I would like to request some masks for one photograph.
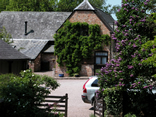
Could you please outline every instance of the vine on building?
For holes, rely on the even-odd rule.
[[[54,35],[55,41],[55,50],[54,54],[58,57],[57,61],[60,67],[65,65],[67,69],[67,73],[71,76],[75,73],[79,73],[81,69],[82,60],[91,58],[92,55],[94,50],[102,50],[104,44],[105,45],[109,45],[110,41],[110,37],[108,34],[102,35],[101,33],[100,26],[96,24],[92,25],[90,25],[87,23],[82,23],[78,22],[72,23],[70,21],[66,21],[63,26],[63,27],[59,29],[57,33]]]

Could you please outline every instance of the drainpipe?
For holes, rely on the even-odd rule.
[[[110,39],[110,61],[112,58],[112,54],[111,41],[113,39]],[[111,36],[113,33],[114,32],[110,32],[110,38]]]

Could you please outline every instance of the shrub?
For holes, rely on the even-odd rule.
[[[125,117],[136,117],[136,115],[134,114],[129,113],[125,115],[123,116]]]
[[[1,115],[1,116],[6,117],[10,116],[23,117],[33,117],[37,116],[39,112],[39,107],[38,109],[37,104],[39,104],[44,101],[44,96],[48,96],[46,95],[50,94],[50,89],[56,89],[59,85],[53,78],[46,76],[34,75],[30,69],[21,72],[21,77],[10,74],[2,75],[0,75],[0,84],[4,84],[2,85],[0,85],[0,96],[3,101],[0,105]],[[45,85],[45,87],[49,87],[50,88],[45,88],[40,86],[43,85]]]
[[[152,56],[155,58],[154,52],[151,50],[155,50],[155,46],[154,41],[149,41],[154,39],[154,35],[155,31],[154,32],[155,25],[154,21],[151,16],[147,14],[147,12],[151,5],[151,0],[122,0],[122,6],[117,15],[118,21],[114,23],[117,25],[115,32],[111,35],[112,39],[116,41],[116,49],[118,53],[115,58],[109,61],[104,68],[101,68],[101,72],[99,75],[99,82],[100,90],[103,95],[109,96],[106,104],[108,108],[107,109],[110,114],[118,113],[123,112],[123,115],[130,113],[134,114],[137,116],[153,117],[156,113],[155,111],[156,107],[155,105],[156,101],[155,99],[156,95],[151,92],[154,87],[154,83],[156,80],[156,78],[152,76],[155,75],[155,70],[156,66],[154,66],[155,61],[148,60]],[[113,93],[107,89],[117,89],[119,93]],[[119,106],[116,106],[121,102],[123,107],[119,111]],[[118,101],[118,97],[124,98]],[[147,65],[146,61],[147,59],[149,63]]]

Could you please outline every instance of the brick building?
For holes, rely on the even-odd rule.
[[[85,0],[72,11],[74,12],[9,12],[5,11],[0,13],[0,28],[5,27],[8,33],[10,33],[13,39],[14,43],[12,44],[14,48],[18,50],[22,53],[30,58],[29,62],[28,63],[30,68],[34,71],[50,71],[54,69],[56,66],[55,73],[57,77],[59,73],[64,73],[65,76],[69,76],[66,73],[66,68],[58,67],[58,65],[56,62],[57,58],[54,54],[54,39],[53,37],[57,30],[62,27],[63,23],[67,20],[71,22],[86,22],[89,24],[96,24],[100,25],[101,30],[101,34],[106,34],[110,35],[113,30],[113,26],[114,20],[109,14],[105,13],[102,11],[93,7],[88,1],[89,0]],[[105,46],[101,52],[95,52],[94,56],[89,60],[84,60],[80,74],[80,75],[85,76],[89,76],[94,75],[96,69],[98,69],[103,66],[114,56],[113,51],[113,43],[110,39],[111,43],[109,46]]]
[[[77,6],[68,18],[69,21],[73,23],[74,22],[86,22],[89,24],[97,24],[99,25],[101,30],[101,34],[106,34],[111,35],[114,29],[114,20],[109,14],[105,13],[102,11],[98,9],[93,7],[88,1],[89,0],[85,0],[78,6]],[[113,49],[114,49],[113,46],[114,45],[112,40],[110,40],[111,42],[111,44],[107,46],[103,47],[103,51],[95,51],[93,57],[88,60],[84,60],[82,63],[81,71],[79,72],[80,76],[90,76],[94,75],[96,70],[101,68],[101,67],[105,66],[106,62],[107,62],[114,56]],[[68,74],[66,72],[66,68],[64,67],[59,67],[57,63],[56,64],[56,76],[58,76],[58,74],[64,74],[64,76],[68,76]]]

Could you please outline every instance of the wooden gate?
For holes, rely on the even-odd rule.
[[[41,110],[47,110],[51,109],[51,110],[55,109],[55,112],[59,112],[64,114],[65,117],[67,117],[68,107],[68,94],[65,94],[65,96],[46,96],[44,102],[44,103],[38,105],[39,108],[41,108]]]

